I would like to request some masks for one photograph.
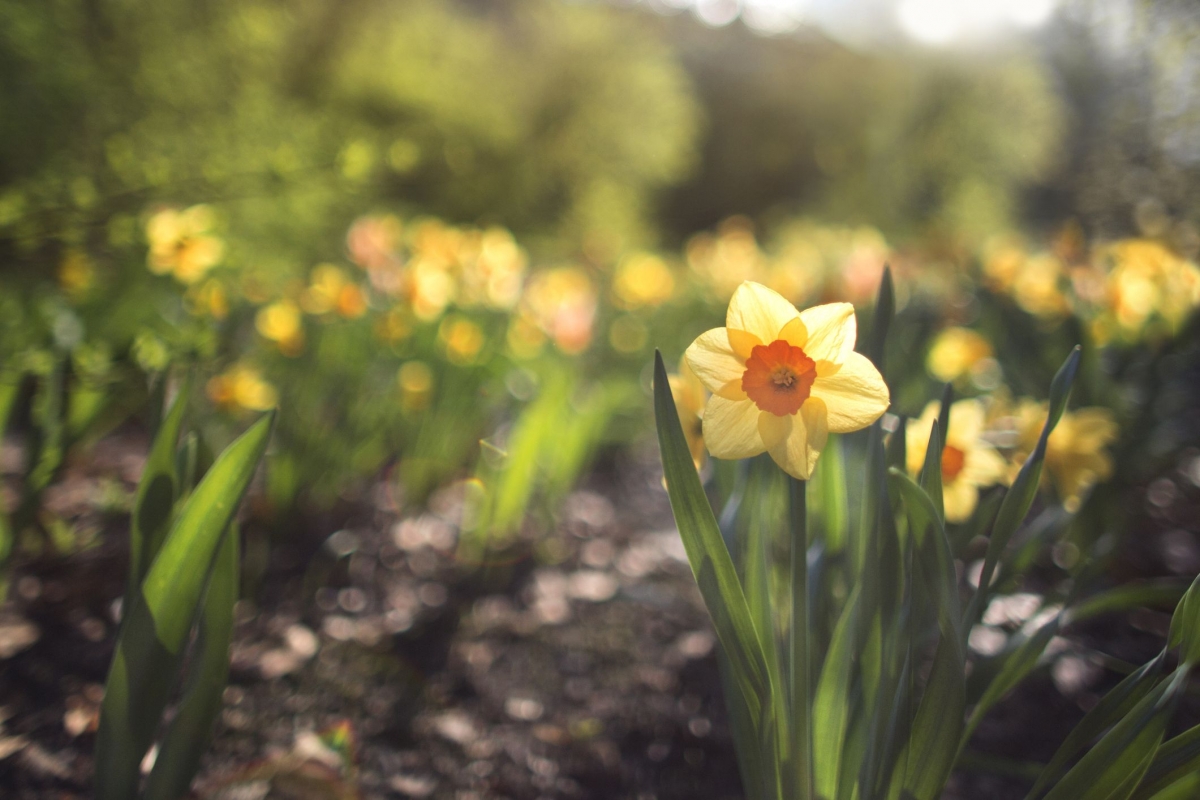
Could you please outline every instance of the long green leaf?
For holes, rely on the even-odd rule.
[[[917,800],[937,800],[953,768],[964,724],[966,697],[964,644],[959,629],[960,620],[955,573],[944,528],[932,500],[924,490],[899,470],[893,469],[888,473],[889,485],[903,499],[918,556],[915,563],[922,580],[935,584],[939,637],[932,670],[917,710],[906,746],[891,780],[889,798],[911,797]]]
[[[125,618],[119,635],[103,701],[96,750],[96,791],[98,800],[128,800],[135,796],[140,762],[153,739],[180,668],[186,639],[191,629],[218,548],[265,451],[274,413],[261,419],[223,452],[185,503],[139,591],[125,600]]]
[[[189,385],[186,381],[158,430],[151,447],[135,497],[130,526],[130,589],[140,586],[166,535],[173,507],[181,491],[177,469],[176,449],[186,412]]]
[[[1028,796],[1035,799],[1058,778],[1068,763],[1082,752],[1106,730],[1128,715],[1154,688],[1163,672],[1166,653],[1165,649],[1160,655],[1123,679],[1094,706],[1072,730],[1042,772]]]
[[[1172,619],[1168,640],[1168,647],[1180,647],[1180,657],[1183,663],[1190,666],[1195,664],[1200,657],[1200,575],[1198,575],[1178,605]]]
[[[1148,767],[1160,744],[1174,706],[1185,685],[1186,669],[1181,667],[1170,680],[1162,683],[1147,695],[1096,744],[1045,796],[1045,800],[1124,800],[1132,794],[1140,777]]]
[[[1034,634],[1018,644],[1005,658],[1000,670],[987,686],[977,704],[973,708],[963,735],[961,744],[963,747],[987,711],[1025,678],[1037,665],[1047,646],[1060,629],[1062,614],[1056,614],[1053,618],[1041,626]]]
[[[1159,749],[1144,778],[1134,796],[1135,800],[1148,800],[1158,794],[1167,790],[1181,781],[1200,772],[1200,726],[1196,726],[1164,743]]]
[[[655,417],[665,478],[674,516],[703,599],[713,620],[716,633],[730,660],[730,664],[755,726],[759,726],[763,706],[770,701],[766,665],[744,592],[689,453],[670,389],[661,354],[656,352],[654,387]]]
[[[239,547],[237,526],[233,525],[224,537],[206,589],[196,643],[182,700],[164,738],[144,792],[144,800],[179,800],[188,790],[210,739],[214,723],[222,708],[222,700],[229,673],[229,651],[234,625],[234,607],[237,600],[239,576]]]
[[[870,334],[865,353],[875,365],[881,375],[885,375],[885,352],[888,333],[895,315],[895,291],[890,266],[885,265],[881,279]]]
[[[842,772],[841,763],[850,717],[854,636],[859,594],[857,587],[848,599],[837,624],[819,679],[812,709],[814,783],[817,797],[834,798],[839,792],[839,781]]]
[[[0,370],[0,440],[2,440],[7,428],[12,411],[16,403],[23,376],[21,372]],[[13,535],[8,514],[4,508],[0,506],[0,565],[4,564],[12,549],[13,543]],[[0,577],[0,590],[4,589],[5,579]],[[6,596],[7,592],[0,592],[0,596]]]
[[[996,519],[986,552],[979,585],[968,609],[965,629],[969,630],[979,618],[985,608],[995,568],[1008,543],[1028,513],[1036,495],[1041,476],[1047,443],[1065,408],[1079,363],[1081,348],[1076,345],[1052,381],[1048,416],[1035,447],[1020,470],[1010,489],[1005,495]]]

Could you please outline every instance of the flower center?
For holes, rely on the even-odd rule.
[[[965,462],[965,454],[962,450],[952,446],[946,445],[943,450],[942,461],[942,476],[944,482],[949,482],[954,480],[963,469]]]
[[[746,362],[746,369],[742,378],[742,388],[759,409],[781,416],[795,414],[810,395],[811,388],[817,376],[815,362],[800,349],[781,339],[766,345],[755,346]]]

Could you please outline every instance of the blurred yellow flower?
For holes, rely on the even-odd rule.
[[[448,359],[453,363],[460,365],[469,365],[474,363],[486,341],[483,331],[473,322],[465,317],[455,316],[444,319],[439,328],[439,340],[446,353]]]
[[[189,287],[185,296],[185,301],[190,312],[197,316],[207,316],[218,320],[223,319],[228,315],[229,309],[228,298],[224,287],[218,279],[209,279],[203,282]]]
[[[704,408],[708,395],[703,385],[688,364],[686,359],[681,359],[677,373],[668,375],[669,383],[688,447],[696,467],[700,469],[704,462],[706,453],[702,427],[702,419]]]
[[[617,267],[613,279],[612,290],[615,302],[621,308],[629,310],[647,307],[657,307],[671,298],[675,290],[675,280],[671,270],[661,258],[648,253],[635,253],[624,258]]]
[[[343,270],[332,264],[320,264],[313,268],[310,278],[310,284],[301,296],[300,304],[305,312],[316,315],[321,315],[335,312],[344,318],[357,318],[366,312],[366,298],[361,288],[350,280]]]
[[[409,301],[416,317],[424,321],[434,321],[442,315],[449,304],[456,299],[456,283],[443,262],[429,258],[420,258],[409,265]]]
[[[347,233],[346,243],[351,262],[367,271],[372,285],[381,292],[394,295],[401,290],[402,264],[399,253],[403,226],[399,218],[393,215],[363,216],[354,222]]]
[[[834,303],[799,311],[784,298],[763,285],[747,282],[738,287],[729,303],[726,327],[705,332],[686,350],[685,359],[705,388],[713,393],[704,411],[704,436],[708,450],[715,458],[747,458],[767,451],[779,466],[798,480],[809,478],[830,432],[841,433],[864,429],[882,415],[890,403],[888,388],[870,360],[855,352],[856,320],[852,304]]]
[[[987,359],[991,359],[993,352],[991,345],[982,335],[972,330],[960,327],[950,327],[940,332],[935,339],[927,357],[926,365],[929,373],[940,381],[947,382],[955,382],[967,377]]]
[[[1154,317],[1161,317],[1173,331],[1200,302],[1200,271],[1195,264],[1180,257],[1158,242],[1142,239],[1120,241],[1110,246],[1105,254],[1112,264],[1108,282],[1109,301],[1115,322],[1128,334],[1139,334]]]
[[[412,322],[411,315],[408,309],[402,306],[397,306],[392,308],[385,314],[375,320],[374,328],[377,338],[388,344],[394,344],[407,338],[412,332]]]
[[[78,297],[84,295],[95,285],[96,271],[93,262],[85,253],[79,250],[72,249],[67,251],[60,264],[58,276],[60,285],[69,297]]]
[[[210,379],[206,387],[207,394],[214,403],[225,409],[243,409],[257,411],[269,410],[277,405],[278,397],[276,390],[270,383],[264,380],[258,370],[246,364],[237,364],[225,372]]]
[[[742,282],[761,279],[767,261],[755,238],[752,224],[747,218],[735,216],[724,220],[718,228],[716,235],[705,233],[698,234],[690,239],[686,247],[686,259],[689,266],[713,291],[716,296],[722,299],[729,297]]]
[[[1042,254],[1025,260],[1017,272],[1011,288],[1012,296],[1024,310],[1036,316],[1045,317],[1056,317],[1066,314],[1070,310],[1067,298],[1062,289],[1066,279],[1062,264],[1054,255]]]
[[[527,257],[507,230],[496,226],[481,232],[473,231],[463,239],[459,249],[459,260],[461,264],[461,293],[463,303],[467,305],[480,305],[503,310],[512,308],[519,299],[527,265]]]
[[[288,355],[298,354],[303,349],[304,337],[300,308],[290,300],[284,299],[259,309],[256,316],[256,328],[263,337],[276,343],[282,352]]]
[[[404,363],[400,368],[397,374],[397,380],[401,393],[401,399],[402,407],[408,411],[420,411],[428,406],[434,385],[434,375],[428,365],[421,361],[412,360]]]
[[[1111,476],[1113,467],[1111,458],[1105,449],[1117,438],[1118,428],[1111,410],[1100,407],[1092,407],[1064,413],[1048,440],[1044,465],[1046,482],[1053,484],[1065,507],[1072,512],[1078,509],[1084,494],[1091,486]],[[1048,404],[1026,399],[1020,402],[1014,414],[1018,443],[1011,468],[1013,475],[1035,447],[1048,413]]]
[[[595,285],[585,271],[576,267],[562,267],[541,271],[533,275],[522,299],[522,312],[565,353],[576,354],[587,349],[591,341],[598,300]]]
[[[985,408],[978,400],[968,399],[952,403],[948,429],[945,435],[941,464],[945,518],[948,522],[959,523],[968,519],[978,503],[979,489],[1006,480],[1007,463],[983,437],[985,422]],[[926,457],[929,437],[940,410],[940,403],[935,401],[928,404],[919,418],[909,420],[905,431],[906,443],[907,469],[914,476],[919,473]]]
[[[991,238],[984,244],[982,258],[984,283],[994,291],[1007,294],[1011,289],[1018,274],[1028,258],[1026,250],[1018,236],[1007,234]]]
[[[148,264],[150,270],[156,274],[173,274],[176,279],[185,284],[195,283],[221,261],[224,253],[224,246],[222,241],[209,233],[214,223],[213,214],[209,206],[197,205],[182,211],[174,209],[164,209],[151,216],[146,225],[146,235],[149,243]]]

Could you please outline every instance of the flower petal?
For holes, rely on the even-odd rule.
[[[724,328],[717,328],[705,332],[692,343],[685,352],[685,361],[703,385],[711,392],[731,400],[745,400],[745,394],[741,388],[741,379],[746,367],[730,347],[729,339]]]
[[[977,486],[988,486],[1002,482],[1007,471],[1007,463],[994,449],[982,442],[976,440],[970,447],[964,450],[964,459],[962,472],[958,480],[969,482]]]
[[[808,340],[808,331],[802,319],[797,317],[786,324],[779,332],[778,338],[786,341],[791,345],[799,348],[804,349]]]
[[[850,352],[837,373],[826,376],[819,375],[812,387],[810,398],[818,398],[824,401],[828,408],[828,429],[835,433],[846,433],[862,429],[870,425],[884,413],[890,404],[890,395],[886,384],[870,360],[861,354]]]
[[[736,356],[743,362],[750,358],[753,348],[754,347],[765,343],[752,333],[732,328],[726,328],[729,345]]]
[[[821,452],[827,444],[829,429],[827,423],[827,409],[824,402],[810,397],[801,407],[799,413],[785,418],[791,422],[789,434],[781,441],[768,449],[773,460],[786,472],[797,479],[806,480],[810,478]]]
[[[766,450],[758,430],[759,409],[750,400],[734,401],[715,395],[708,400],[703,419],[703,435],[710,454],[716,458],[729,459],[749,458]]]
[[[747,281],[739,286],[731,298],[727,314],[727,327],[752,334],[764,344],[769,344],[777,339],[781,330],[793,319],[797,318],[800,314],[792,304],[776,292],[760,284]]]
[[[953,523],[965,522],[973,512],[978,502],[979,493],[977,487],[968,481],[961,479],[952,481],[943,486],[943,503],[946,521]]]
[[[983,431],[985,423],[985,412],[981,403],[973,399],[965,399],[952,404],[946,442],[964,451],[976,445]]]
[[[790,434],[792,430],[793,415],[786,415],[780,416],[767,411],[763,411],[759,413],[758,424],[758,430],[765,447],[768,451],[782,443]]]
[[[809,308],[799,313],[808,333],[807,343],[803,348],[808,356],[818,362],[823,361],[841,365],[853,351],[856,343],[856,319],[853,305],[849,303],[832,303]]]

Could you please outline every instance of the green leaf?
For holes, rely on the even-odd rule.
[[[1105,614],[1125,611],[1141,607],[1175,607],[1189,588],[1189,582],[1176,579],[1154,579],[1129,583],[1096,594],[1074,605],[1067,610],[1066,616],[1069,623],[1075,623]]]
[[[229,650],[234,624],[234,608],[237,600],[239,576],[239,546],[237,526],[233,524],[223,539],[205,594],[196,643],[182,700],[164,738],[144,792],[145,800],[179,800],[188,790],[212,735],[213,725],[220,712],[229,671]]]
[[[1005,494],[992,531],[985,557],[978,588],[968,609],[964,628],[969,630],[978,619],[985,607],[996,566],[1007,545],[1025,518],[1036,496],[1042,471],[1047,441],[1062,415],[1067,402],[1080,359],[1081,349],[1076,345],[1051,383],[1049,413],[1035,448],[1019,471],[1009,491]]]
[[[960,633],[956,574],[941,517],[927,493],[904,473],[893,468],[888,473],[889,485],[903,499],[918,556],[915,562],[918,579],[935,584],[939,637],[931,674],[918,707],[906,745],[891,779],[889,798],[912,797],[918,800],[934,800],[940,796],[954,764],[963,728],[966,703],[965,661],[963,638]],[[933,440],[940,441],[935,429]]]
[[[22,382],[23,373],[0,370],[0,441],[7,430],[11,414],[16,402]],[[4,564],[12,550],[13,542],[13,536],[9,517],[4,508],[0,506],[0,565]],[[4,581],[0,579],[0,589],[4,588]],[[6,592],[0,592],[0,596],[6,596]]]
[[[850,718],[851,694],[854,653],[854,636],[859,594],[857,587],[848,599],[836,626],[818,683],[812,709],[814,783],[817,796],[823,798],[834,798],[839,792],[839,781],[842,771],[841,761]]]
[[[183,506],[162,547],[152,564],[139,592],[124,599],[125,614],[106,687],[96,745],[96,790],[98,800],[128,800],[135,796],[140,762],[152,741],[180,669],[184,650],[216,553],[266,449],[274,413],[266,415],[224,451]]]
[[[1170,680],[1162,683],[1151,691],[1092,748],[1080,760],[1045,796],[1045,800],[1126,800],[1132,793],[1151,762],[1160,744],[1177,700],[1186,683],[1186,668],[1179,668]]]
[[[756,728],[760,725],[763,706],[770,702],[767,668],[742,587],[689,453],[670,389],[661,354],[656,352],[654,386],[655,417],[665,478],[674,516],[702,597],[713,620],[716,633],[729,658],[735,680],[743,696]]]
[[[1147,800],[1193,800],[1200,795],[1200,772],[1193,772],[1161,790]]]
[[[1192,666],[1200,659],[1200,575],[1198,575],[1178,605],[1172,619],[1168,639],[1168,647],[1180,647],[1180,658],[1185,665]]]
[[[1134,796],[1135,800],[1149,800],[1179,784],[1200,775],[1200,726],[1196,726],[1166,742],[1160,747]]]
[[[274,416],[272,411],[255,424],[221,454],[184,505],[161,550],[149,570],[142,587],[142,594],[154,620],[157,638],[171,652],[178,652],[187,637],[204,584],[222,535],[240,504],[267,446]]]
[[[177,469],[176,449],[185,416],[189,385],[185,382],[155,436],[135,496],[130,526],[130,588],[140,586],[166,535],[172,510],[180,491]]]
[[[895,315],[895,291],[890,266],[885,265],[882,276],[874,312],[870,335],[865,353],[875,365],[881,375],[885,374],[885,352],[888,332]]]
[[[843,550],[848,532],[848,505],[842,439],[840,435],[832,434],[817,464],[813,483],[816,488],[815,495],[819,503],[819,515],[826,553],[837,554]]]
[[[1043,770],[1030,793],[1029,798],[1038,797],[1062,772],[1068,763],[1086,749],[1095,739],[1125,716],[1153,690],[1163,672],[1166,650],[1123,679],[1096,704],[1071,731],[1051,760]]]

